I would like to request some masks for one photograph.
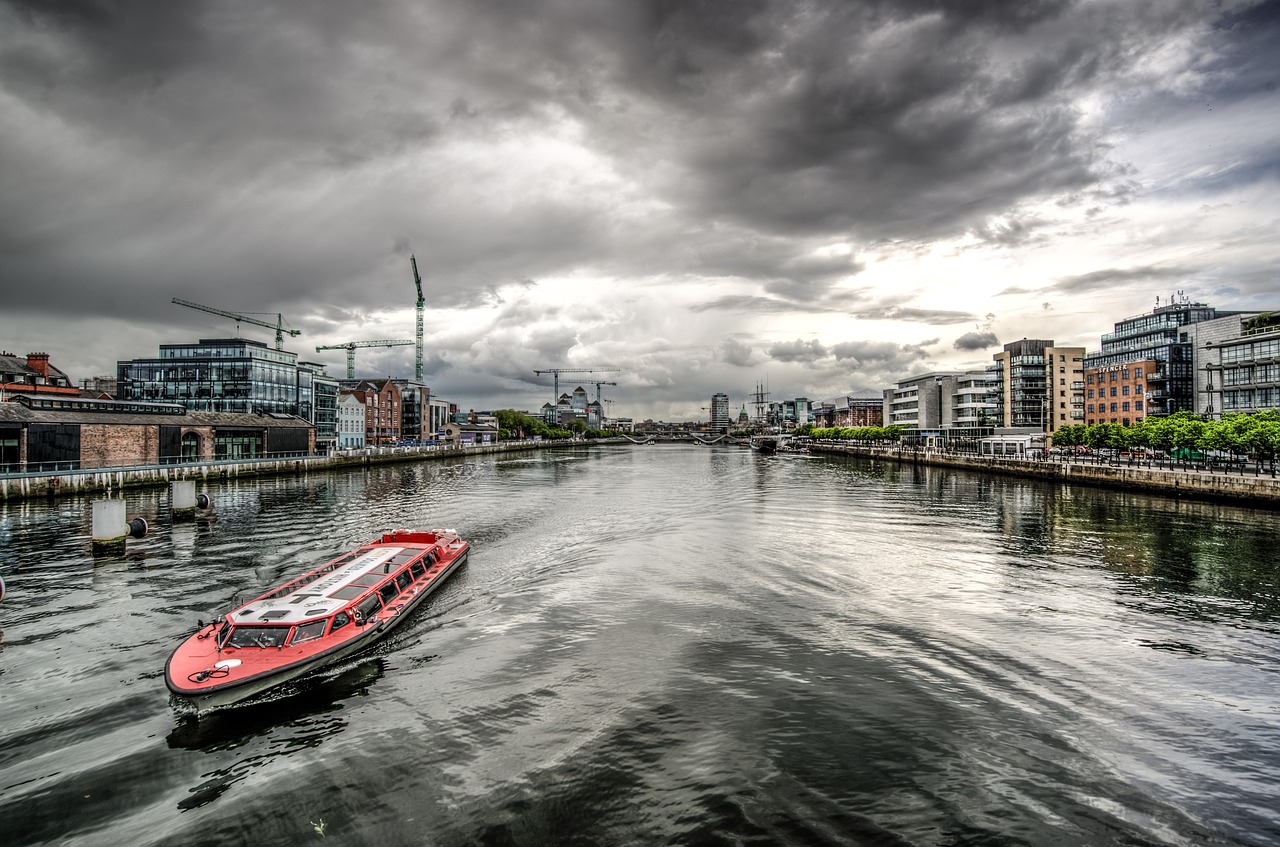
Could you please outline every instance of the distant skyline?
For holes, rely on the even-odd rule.
[[[1173,0],[1158,3],[889,0],[654,2],[595,0],[381,0],[295,4],[225,0],[185,2],[0,2],[0,348],[18,355],[41,350],[75,380],[114,374],[116,361],[154,356],[159,345],[235,335],[234,322],[171,304],[173,296],[234,312],[280,313],[301,334],[284,345],[343,377],[346,354],[314,348],[353,340],[413,338],[416,294],[408,257],[415,253],[427,300],[425,383],[460,407],[536,409],[551,398],[551,367],[614,367],[611,413],[641,419],[699,419],[714,393],[727,392],[735,416],[760,381],[778,398],[864,395],[921,372],[985,367],[1003,344],[1028,336],[1093,350],[1112,325],[1179,293],[1221,309],[1280,309],[1280,62],[1280,2]],[[358,350],[358,377],[413,377],[414,347]],[[271,330],[243,326],[242,336],[273,344]]]

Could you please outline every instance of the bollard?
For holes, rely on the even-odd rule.
[[[194,480],[176,480],[171,483],[171,516],[174,521],[194,519],[197,503]]]
[[[207,510],[212,508],[212,501],[206,494],[201,493],[196,496],[196,504],[199,509]]]

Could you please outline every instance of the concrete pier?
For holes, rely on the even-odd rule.
[[[126,504],[122,499],[96,500],[92,504],[92,540],[94,554],[119,552],[123,552],[130,530],[126,520]]]

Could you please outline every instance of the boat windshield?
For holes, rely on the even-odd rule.
[[[268,648],[281,647],[290,631],[290,626],[235,626],[228,641],[228,646],[241,648],[246,647],[257,647]]]

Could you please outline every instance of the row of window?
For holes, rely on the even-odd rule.
[[[1260,409],[1280,407],[1280,388],[1266,388],[1223,391],[1223,409]]]
[[[440,559],[435,550],[430,550],[426,557],[416,559],[406,567],[391,575],[372,572],[327,596],[337,599],[350,601],[375,585],[378,590],[360,602],[352,616],[342,610],[331,618],[323,618],[294,626],[266,625],[236,626],[225,643],[234,647],[281,647],[287,644],[295,645],[322,637],[327,631],[331,633],[353,622],[367,621],[392,603],[407,587],[426,573]],[[286,585],[268,597],[283,596],[354,560],[354,554],[333,563],[325,569],[309,574],[301,580]],[[389,561],[394,564],[416,554],[407,550]]]
[[[1253,383],[1265,383],[1280,382],[1280,363],[1239,367],[1224,369],[1222,376],[1223,385],[1247,385]]]
[[[1131,377],[1131,369],[1127,367],[1117,370],[1097,374],[1097,382],[1101,383],[1106,381],[1115,382],[1119,380],[1129,380]],[[1135,367],[1132,374],[1133,378],[1141,378],[1145,375],[1143,367]],[[1093,372],[1086,375],[1086,382],[1093,385],[1095,381]]]
[[[1130,401],[1125,401],[1121,402],[1113,402],[1109,404],[1103,403],[1096,404],[1096,412],[1101,413],[1122,411],[1126,412],[1131,411],[1131,405]],[[1132,411],[1144,411],[1144,403],[1141,399],[1132,402]],[[1088,404],[1087,408],[1087,412],[1092,415],[1095,411],[1095,404]]]
[[[1117,387],[1120,389],[1119,396],[1129,396],[1131,392],[1129,385],[1124,385]],[[1139,395],[1143,395],[1144,391],[1144,386],[1140,384],[1133,387],[1133,394]],[[1101,388],[1097,390],[1097,396],[1100,398],[1108,396],[1107,389]],[[1116,385],[1109,388],[1109,396],[1114,397],[1118,396]],[[1087,394],[1088,399],[1093,399],[1095,396],[1095,389],[1088,389]]]
[[[1280,339],[1270,339],[1229,346],[1224,346],[1221,351],[1222,363],[1229,363],[1242,362],[1260,359],[1271,359],[1280,358]]]

